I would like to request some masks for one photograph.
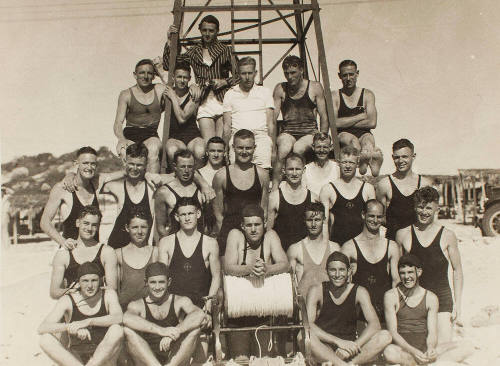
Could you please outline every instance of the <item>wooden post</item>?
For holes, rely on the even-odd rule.
[[[303,70],[304,74],[303,74],[305,79],[309,79],[308,68],[307,57],[305,47],[305,37],[303,42],[299,42],[299,55],[303,63],[304,68]],[[303,36],[304,28],[303,30],[302,13],[300,10],[295,10],[295,22],[297,35],[297,39],[300,40]],[[292,0],[295,5],[300,5],[300,0]]]
[[[473,197],[473,222],[474,226],[477,226],[477,201],[476,182],[476,177],[474,176],[472,176],[472,185],[473,193],[472,191]]]
[[[313,15],[316,39],[317,43],[318,55],[320,63],[320,69],[323,80],[323,84],[328,117],[329,121],[331,136],[333,141],[335,157],[339,159],[340,147],[337,135],[337,129],[333,120],[334,111],[333,106],[333,100],[330,87],[330,83],[328,73],[328,68],[327,64],[323,38],[322,35],[321,22],[319,14],[320,9],[317,0],[311,0],[311,4],[313,5]]]
[[[169,62],[168,79],[167,85],[172,86],[173,84],[173,77],[175,65],[177,57],[179,36],[181,29],[182,14],[181,10],[182,0],[175,0],[173,11],[174,15],[174,24],[178,29],[178,33],[171,34]],[[164,121],[162,144],[161,172],[165,173],[167,165],[166,144],[169,137],[171,113],[171,102],[169,98],[165,98]]]
[[[18,212],[14,215],[13,230],[13,244],[16,245],[18,244],[18,228],[19,212]]]

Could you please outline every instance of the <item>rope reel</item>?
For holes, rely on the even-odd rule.
[[[294,304],[292,279],[290,273],[283,273],[264,278],[254,277],[240,277],[224,275],[224,290],[227,306],[227,316],[230,318],[237,318],[245,316],[255,316],[259,317],[272,316],[283,316],[292,317]]]

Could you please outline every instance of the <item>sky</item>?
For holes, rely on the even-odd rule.
[[[378,114],[378,125],[374,132],[377,143],[383,150],[385,158],[382,173],[392,171],[391,144],[403,136],[414,142],[417,154],[416,167],[420,173],[437,174],[453,174],[460,168],[498,168],[500,77],[500,2],[496,0],[397,0],[379,1],[319,0],[331,88],[341,88],[336,66],[343,58],[356,60],[360,73],[357,84],[375,92]],[[6,162],[18,156],[50,152],[57,156],[85,145],[107,146],[114,152],[116,140],[112,130],[119,91],[134,85],[133,67],[139,59],[161,55],[168,27],[172,21],[172,1],[133,0],[20,0],[15,2],[2,0],[0,4],[0,64],[5,72],[0,93],[2,111],[0,143],[1,161]],[[264,71],[281,56],[279,48],[264,48]],[[283,24],[264,27],[264,35],[286,37],[288,30]],[[263,84],[271,89],[283,79],[280,67]],[[229,21],[222,16],[221,31],[230,29]],[[315,61],[314,32],[308,42]],[[198,4],[201,0],[187,0],[187,4]]]

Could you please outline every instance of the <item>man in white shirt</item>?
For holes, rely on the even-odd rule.
[[[202,177],[206,180],[209,185],[212,186],[212,182],[215,175],[218,170],[224,166],[224,157],[226,144],[222,138],[218,136],[214,136],[208,140],[206,147],[207,162],[206,165],[199,169],[198,171]]]
[[[332,142],[330,137],[327,133],[319,132],[313,136],[313,145],[312,145],[315,158],[311,163],[306,164],[303,176],[303,182],[307,189],[308,189],[317,196],[319,196],[322,186],[330,182],[332,182],[340,176],[340,170],[338,164],[334,161],[329,159],[329,155],[332,149]]]
[[[271,90],[259,85],[255,85],[255,77],[257,73],[255,59],[249,57],[245,57],[238,61],[238,70],[241,82],[229,90],[226,94],[223,101],[224,121],[223,138],[228,146],[232,146],[232,137],[239,129],[247,129],[254,133],[256,146],[253,163],[265,169],[270,169],[276,138],[276,130],[273,118],[274,105]],[[234,163],[234,152],[231,147],[229,156],[231,163]]]

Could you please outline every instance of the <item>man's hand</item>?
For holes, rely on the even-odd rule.
[[[205,185],[201,187],[202,199],[202,203],[207,203],[214,199],[216,195],[215,192],[215,191],[212,187],[208,185]]]
[[[158,189],[162,184],[161,178],[160,174],[148,172],[146,172],[144,177],[148,184],[149,184],[155,187],[155,189]]]
[[[341,348],[337,348],[337,350],[335,352],[338,357],[342,360],[345,360],[351,358],[350,353],[345,350]]]
[[[72,335],[77,335],[78,331],[78,330],[86,328],[89,326],[90,320],[88,319],[84,319],[86,320],[76,321],[72,322],[68,324],[67,329],[68,333]]]
[[[434,362],[437,358],[437,353],[435,349],[433,348],[430,349],[429,348],[425,354],[424,354],[429,361],[430,362]]]
[[[212,325],[212,317],[209,313],[205,313],[205,315],[201,325],[201,329],[211,329]]]
[[[169,337],[164,337],[160,340],[159,347],[160,351],[165,352],[167,352],[170,348],[171,344],[173,340]]]
[[[189,87],[189,93],[191,98],[195,103],[199,102],[201,98],[202,92],[201,88],[196,84],[191,84]]]
[[[461,327],[463,327],[463,323],[461,315],[461,312],[460,312],[455,309],[454,308],[452,315],[452,321],[454,325]]]
[[[125,164],[126,153],[126,150],[128,146],[134,144],[134,142],[130,140],[126,139],[119,139],[117,145],[117,153],[118,155],[122,160]]]
[[[72,250],[76,247],[77,243],[77,241],[76,240],[71,238],[67,238],[63,244],[63,247],[68,250]]]
[[[261,258],[257,258],[254,265],[252,269],[252,274],[258,277],[263,276],[265,275],[266,271],[265,264],[262,260]]]
[[[214,79],[212,80],[213,84],[213,89],[216,90],[220,89],[228,85],[228,82],[224,79]]]
[[[64,178],[62,182],[63,186],[63,189],[67,191],[72,193],[78,190],[78,183],[76,178],[77,176],[78,175],[73,172],[68,172],[66,176]]]
[[[163,93],[164,96],[169,98],[172,101],[178,99],[177,95],[172,87],[167,85]]]
[[[172,340],[176,340],[180,337],[180,333],[177,327],[166,327],[166,328],[162,328],[159,335],[163,337],[168,337],[172,339]]]
[[[89,330],[85,328],[81,328],[83,329],[79,329],[76,334],[79,339],[81,340],[88,339],[90,342],[91,338],[91,335]]]
[[[337,343],[338,348],[345,350],[349,355],[349,357],[353,357],[359,353],[360,353],[360,348],[356,342],[345,340],[340,339]]]
[[[426,354],[425,354],[419,350],[417,350],[412,354],[418,364],[424,364],[430,362]]]
[[[167,34],[167,38],[170,42],[171,38],[171,35],[174,33],[178,33],[179,29],[174,25],[171,25],[168,30]]]

